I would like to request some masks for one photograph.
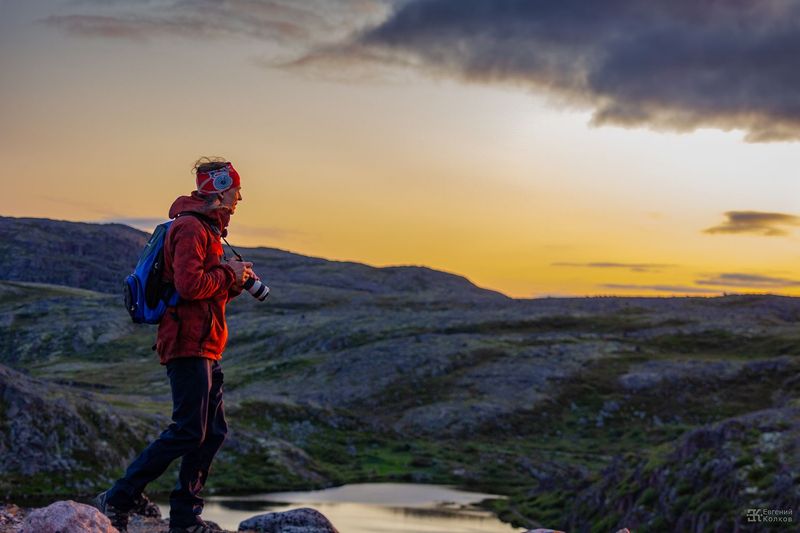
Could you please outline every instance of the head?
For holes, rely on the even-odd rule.
[[[238,202],[242,200],[240,180],[239,175],[230,162],[220,158],[209,158],[205,157],[200,159],[195,163],[194,170],[196,176],[197,192],[204,198],[211,209],[223,209],[233,215]]]

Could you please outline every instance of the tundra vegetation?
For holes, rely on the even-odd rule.
[[[514,525],[605,532],[621,526],[646,530],[732,530],[747,523],[747,508],[800,510],[800,300],[768,295],[738,295],[715,298],[594,298],[515,300],[477,287],[464,278],[420,267],[375,268],[263,248],[240,250],[273,290],[265,304],[243,295],[228,306],[231,337],[223,361],[230,436],[214,466],[207,490],[220,493],[310,489],[352,482],[405,481],[452,484],[509,496],[484,504]],[[110,484],[133,455],[169,422],[170,405],[168,381],[152,350],[154,327],[132,325],[117,293],[146,235],[123,226],[0,218],[0,419],[0,496],[19,504],[85,497]],[[92,275],[99,241],[112,272]],[[175,476],[167,473],[149,493],[169,492]],[[23,267],[33,256],[37,249],[41,268],[32,273]],[[762,530],[788,528],[792,525],[764,524]]]

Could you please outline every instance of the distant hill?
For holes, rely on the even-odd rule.
[[[119,293],[124,279],[134,267],[141,249],[149,236],[145,232],[120,224],[93,224],[37,218],[0,217],[0,280],[47,283],[87,289],[114,294]],[[237,247],[238,251],[255,264],[258,274],[270,284],[300,284],[376,294],[407,293],[430,291],[456,301],[491,300],[500,301],[509,299],[500,293],[477,287],[464,277],[423,267],[405,266],[379,268],[353,262],[343,262],[305,256],[273,248],[255,248]]]
[[[122,224],[95,224],[58,221],[49,219],[0,217],[0,279],[48,283],[95,290],[110,293],[120,293],[125,272],[130,270],[137,260],[138,252],[147,240],[147,234]]]

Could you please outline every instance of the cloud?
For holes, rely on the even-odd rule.
[[[723,214],[728,218],[722,224],[703,230],[709,234],[736,234],[747,233],[765,236],[784,236],[789,233],[781,226],[800,226],[800,217],[788,214],[751,211],[729,211]]]
[[[49,16],[39,21],[43,24],[80,37],[145,41],[158,38],[180,37],[199,40],[250,38],[291,47],[308,47],[332,41],[341,41],[366,24],[372,24],[386,16],[387,4],[382,0],[309,0],[302,2],[287,0],[227,0],[222,2],[215,0],[154,0],[147,2],[109,2],[105,0],[90,0],[73,5],[73,12]]]
[[[722,292],[731,292],[726,289],[752,289],[756,290],[777,289],[800,286],[800,280],[769,276],[757,274],[737,273],[718,273],[708,275],[694,281],[694,285],[680,285],[658,284],[645,285],[633,284],[602,284],[602,288],[617,290],[633,290],[666,292],[676,294],[718,294]]]
[[[716,294],[720,291],[712,289],[707,289],[699,287],[675,285],[659,285],[661,284],[649,285],[621,284],[604,284],[600,287],[611,289],[651,291],[685,294]]]
[[[592,123],[682,131],[704,127],[745,130],[746,141],[759,142],[800,139],[800,71],[796,66],[800,51],[800,3],[783,0],[570,0],[548,1],[512,0],[414,0],[397,4],[387,19],[344,43],[310,53],[297,64],[353,58],[418,66],[428,71],[483,83],[510,83],[550,94],[557,103],[593,110]]]
[[[747,141],[759,142],[800,139],[800,74],[795,62],[800,53],[800,3],[783,0],[570,0],[548,1],[514,0],[228,0],[152,0],[145,2],[87,0],[68,4],[67,10],[41,20],[46,25],[83,37],[142,41],[173,36],[198,39],[252,38],[281,45],[293,51],[291,60],[275,61],[274,51],[258,64],[305,66],[332,61],[337,69],[346,63],[401,64],[474,82],[513,84],[548,94],[559,104],[593,110],[592,123],[684,131],[705,127],[744,130]]]
[[[772,289],[796,286],[800,286],[800,280],[795,280],[754,274],[736,273],[721,273],[702,279],[696,280],[695,283],[699,285],[726,287],[740,287],[758,289]]]
[[[242,9],[244,2],[212,2],[203,0],[196,2],[164,2],[158,7],[150,7],[145,11],[116,12],[102,15],[86,14],[53,15],[42,20],[45,25],[58,28],[76,36],[134,40],[145,40],[158,37],[172,37],[176,36],[200,39],[214,39],[246,36],[280,41],[286,39],[301,40],[308,37],[302,23],[310,14],[271,2],[274,12],[265,12],[257,6],[252,6],[248,9]],[[304,21],[312,27],[317,21]],[[267,3],[250,2],[255,5]]]
[[[665,264],[643,263],[627,263],[605,262],[589,262],[585,263],[573,262],[556,262],[551,264],[551,266],[568,267],[593,268],[614,268],[627,269],[634,272],[657,272],[661,269],[674,267],[674,265]]]

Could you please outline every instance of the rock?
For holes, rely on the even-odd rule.
[[[629,392],[640,392],[660,385],[681,383],[686,379],[723,380],[734,378],[744,367],[744,363],[740,361],[709,361],[653,360],[631,366],[628,372],[618,378],[618,382],[622,388]]]
[[[78,503],[71,500],[56,502],[46,507],[31,512],[25,520],[22,527],[22,533],[118,533],[117,529],[112,526],[110,520],[96,509],[88,505]]]
[[[261,533],[338,533],[338,531],[323,514],[311,508],[302,508],[284,512],[275,512],[254,516],[240,523],[238,531],[257,531]]]

